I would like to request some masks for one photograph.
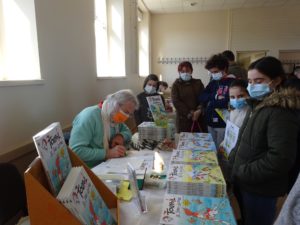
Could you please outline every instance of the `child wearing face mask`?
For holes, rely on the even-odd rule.
[[[227,73],[229,64],[227,59],[221,54],[217,54],[212,56],[206,63],[205,68],[209,71],[209,75],[213,78],[206,87],[203,93],[199,95],[199,102],[202,106],[201,113],[205,113],[206,122],[208,126],[208,131],[212,136],[216,146],[220,145],[224,138],[226,122],[226,118],[222,118],[222,116],[216,111],[223,111],[227,110],[229,101],[229,87],[231,83],[235,80],[234,76],[228,75]]]
[[[297,157],[297,150],[300,127],[299,114],[300,106],[299,101],[299,97],[295,91],[287,92],[282,89],[282,85],[285,79],[285,74],[281,63],[278,59],[268,56],[257,60],[249,65],[248,76],[248,90],[251,98],[248,100],[249,109],[242,125],[236,146],[230,153],[229,157],[230,181],[234,188],[234,192],[238,201],[243,219],[243,224],[260,224],[269,225],[273,224],[276,213],[276,206],[277,198],[286,194],[288,190],[291,177],[290,175]]]
[[[201,131],[206,133],[207,129],[205,123],[202,116],[198,112],[199,106],[197,99],[198,95],[203,92],[204,86],[200,79],[196,79],[192,77],[193,69],[192,64],[187,61],[182,61],[178,66],[178,72],[179,78],[176,79],[172,86],[171,92],[171,96],[173,104],[176,110],[176,129],[178,133],[183,132],[199,132]],[[194,123],[197,123],[194,130],[191,130]]]
[[[157,75],[153,74],[149,74],[146,78],[143,85],[143,89],[144,91],[138,94],[137,98],[139,102],[139,108],[135,111],[134,115],[135,117],[135,121],[137,126],[143,122],[148,121],[153,122],[153,118],[146,98],[150,96],[157,96],[155,95],[161,96],[162,100],[165,105],[164,98],[158,92],[158,84],[159,80]]]
[[[240,128],[242,125],[247,112],[249,108],[246,101],[249,97],[249,94],[247,90],[247,82],[243,80],[236,80],[231,83],[229,90],[230,104],[231,111],[230,109],[230,116],[229,120],[233,123]]]

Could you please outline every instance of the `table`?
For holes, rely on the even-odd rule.
[[[146,198],[148,212],[144,214],[141,214],[133,201],[127,202],[121,200],[120,209],[120,225],[158,225],[160,220],[164,195],[167,189],[160,189],[153,187],[145,187],[141,192]],[[146,150],[142,150],[140,151],[128,151],[131,153],[126,157],[135,157],[139,156],[148,155],[152,151],[154,155],[154,151]],[[163,159],[166,167],[168,167],[171,155],[172,152],[162,151],[158,151],[160,155]],[[94,171],[97,175],[97,166],[92,169],[93,173]]]

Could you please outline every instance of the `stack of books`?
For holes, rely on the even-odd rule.
[[[182,195],[166,194],[164,200],[161,218],[160,219],[160,224],[171,225],[180,225],[203,224],[211,225],[216,224],[237,225],[229,202],[227,198],[211,198],[196,196],[186,196]]]
[[[156,126],[154,122],[142,122],[138,127],[139,137],[139,141],[141,144],[144,140],[153,141],[161,141],[165,139],[167,134],[167,128],[165,127]]]
[[[211,197],[226,197],[226,183],[223,177],[220,167],[215,165],[213,166],[201,164],[190,164],[192,165],[184,164],[171,164],[167,173],[167,192],[172,194],[191,195],[195,195]]]
[[[213,141],[209,141],[200,139],[192,138],[194,139],[179,139],[178,145],[177,148],[179,150],[192,150],[209,151],[215,151],[216,153],[216,147],[214,142]]]
[[[183,151],[179,150],[173,150],[171,157],[171,163],[180,164],[198,164],[209,165],[213,165],[217,166],[218,164],[218,160],[215,152],[213,151],[188,150]]]
[[[206,141],[213,141],[212,135],[209,133],[195,133],[185,132],[181,132],[179,135],[179,140],[192,140],[194,139]]]

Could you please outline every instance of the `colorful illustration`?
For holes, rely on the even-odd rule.
[[[166,194],[164,199],[162,215],[159,223],[167,225],[192,225],[190,224],[199,225],[237,225],[229,202],[227,198],[217,198],[194,196],[177,195],[171,194]]]
[[[217,154],[213,151],[205,151],[193,150],[195,151],[189,150],[182,151],[180,150],[173,150],[171,158],[171,162],[174,163],[192,164],[194,163],[203,164],[214,165],[218,165],[218,161],[216,155]]]
[[[66,181],[66,185],[70,186],[68,188],[63,186],[62,191],[65,193],[59,193],[58,198],[83,224],[92,225],[105,225],[103,224],[111,225],[115,225],[117,224],[110,212],[105,203],[99,194],[97,190],[87,174],[83,167],[75,167],[71,169],[77,171],[73,171],[71,179],[73,177],[72,182]],[[69,202],[69,204],[65,205],[66,202]]]
[[[179,140],[177,149],[180,150],[191,150],[208,151],[216,151],[216,147],[213,141],[205,141],[196,139],[192,139],[190,140]]]
[[[210,133],[195,133],[185,132],[181,132],[179,136],[179,140],[196,140],[209,141],[213,141],[212,137]]]
[[[60,190],[64,182],[72,167],[67,148],[62,131],[61,127],[59,123],[54,123],[49,126],[34,136],[33,138],[36,148],[41,159],[49,180],[52,192],[56,196]]]
[[[151,96],[147,97],[147,101],[151,112],[154,120],[155,124],[160,127],[164,127],[166,128],[168,124],[168,119],[166,111],[160,95],[155,95],[157,96]]]

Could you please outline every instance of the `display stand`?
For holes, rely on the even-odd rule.
[[[40,158],[37,157],[30,165],[25,174],[25,180],[27,199],[28,208],[30,220],[30,225],[66,225],[64,224],[73,225],[79,225],[81,224],[77,218],[70,212],[51,194],[49,184],[43,167]],[[74,152],[68,149],[73,168],[75,166],[83,166],[101,196],[109,209],[116,209],[116,220],[119,225],[119,202],[117,198],[103,182],[82,162]]]

